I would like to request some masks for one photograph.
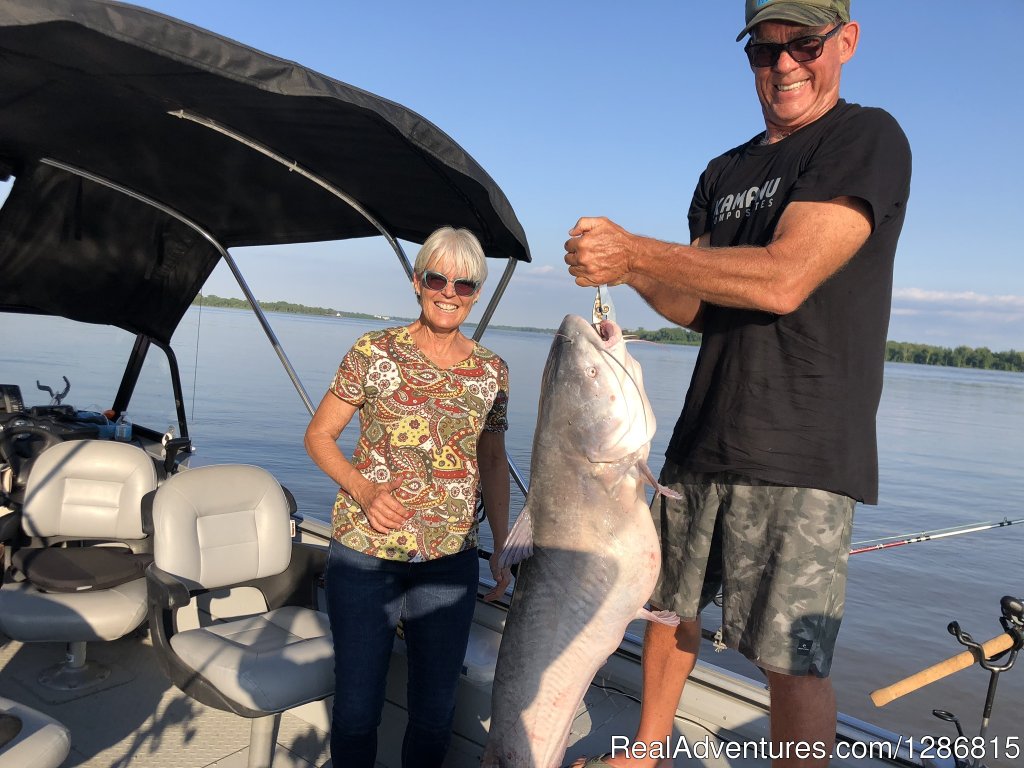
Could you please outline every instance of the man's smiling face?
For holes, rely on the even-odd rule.
[[[843,64],[851,58],[855,50],[859,31],[856,22],[849,22],[833,37],[825,42],[820,57],[807,62],[797,62],[783,50],[774,66],[767,67],[753,67],[755,85],[767,125],[787,134],[804,127],[826,114],[838,101],[841,70]],[[755,28],[753,38],[755,43],[785,43],[807,35],[826,34],[836,25],[809,28],[785,22],[764,21]]]

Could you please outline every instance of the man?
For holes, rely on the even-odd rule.
[[[877,503],[876,411],[881,391],[894,255],[909,192],[910,150],[903,132],[889,114],[839,99],[841,69],[856,53],[860,26],[849,18],[849,0],[747,0],[743,37],[765,123],[764,133],[712,160],[698,182],[689,213],[692,245],[673,244],[635,235],[604,218],[580,218],[565,245],[568,268],[578,285],[629,284],[663,317],[704,334],[685,405],[669,445],[662,481],[684,494],[681,501],[657,498],[652,511],[662,540],[662,574],[651,602],[684,618],[678,629],[652,624],[645,637],[643,706],[636,741],[665,743],[685,680],[694,666],[700,639],[699,612],[722,587],[724,639],[767,672],[771,694],[771,743],[775,766],[826,765],[835,736],[835,697],[828,675],[842,611],[854,503]],[[620,754],[589,760],[589,765],[642,766],[659,762]],[[813,755],[794,747],[818,743]]]

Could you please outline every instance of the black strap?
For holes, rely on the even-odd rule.
[[[12,557],[12,566],[23,574],[28,581],[41,590],[51,592],[79,592],[106,589],[144,577],[144,570],[153,559],[151,554],[136,554],[122,547],[89,546],[82,547],[21,548]]]

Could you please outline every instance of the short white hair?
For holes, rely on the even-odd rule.
[[[477,237],[470,231],[464,228],[456,229],[450,226],[444,226],[431,233],[420,248],[414,264],[414,273],[422,279],[422,273],[444,261],[453,271],[453,278],[468,278],[482,285],[487,276],[486,259]]]

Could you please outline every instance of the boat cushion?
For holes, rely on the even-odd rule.
[[[156,566],[178,578],[191,589],[214,589],[278,574],[289,568],[292,544],[288,501],[280,485],[270,473],[259,467],[248,465],[210,465],[181,472],[168,479],[159,489],[153,501],[154,550]]]
[[[111,641],[119,638],[139,627],[146,615],[147,585],[144,577],[108,589],[79,592],[44,592],[27,582],[6,583],[0,591],[0,630],[10,637],[23,642],[72,642]]]
[[[141,497],[158,486],[154,461],[144,450],[132,444],[97,440],[78,440],[58,444],[46,449],[36,460],[26,486],[22,525],[28,535],[42,538],[55,537],[89,539],[142,539]]]
[[[40,589],[49,592],[77,592],[108,588],[144,577],[144,570],[154,557],[150,554],[136,554],[123,547],[94,547],[78,547],[24,548],[15,553],[12,559],[12,566],[24,575],[28,581]]]
[[[333,644],[327,616],[320,612],[293,606],[287,606],[267,613],[177,633],[171,637],[170,644],[182,662],[197,672],[225,696],[250,709],[269,713],[278,712],[332,695],[334,686]]]
[[[70,752],[70,737],[68,729],[57,721],[42,713],[9,699],[0,697],[0,718],[15,720],[18,725],[18,731],[7,741],[0,745],[0,768],[56,768],[62,764]]]

